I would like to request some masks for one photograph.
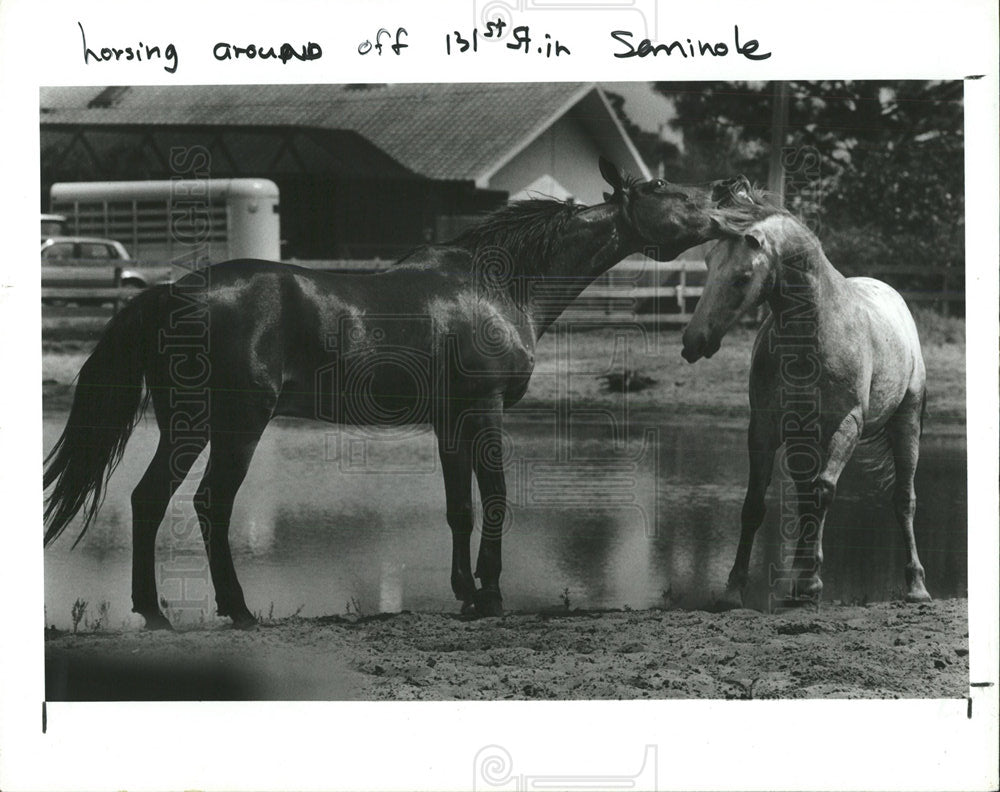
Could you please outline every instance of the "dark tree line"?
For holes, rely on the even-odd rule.
[[[787,173],[787,205],[816,228],[831,260],[844,272],[859,273],[887,265],[910,268],[932,265],[955,267],[959,276],[964,264],[964,179],[963,86],[961,81],[787,81],[788,119],[782,144],[788,161],[801,167],[810,153],[808,167]],[[661,163],[671,181],[701,181],[741,171],[758,184],[766,185],[771,144],[773,89],[770,83],[736,82],[657,83],[655,88],[673,101],[677,112],[670,125],[683,134],[683,150],[628,124],[644,157],[654,167]],[[940,288],[940,280],[902,274],[908,288]],[[959,277],[948,288],[961,288]]]

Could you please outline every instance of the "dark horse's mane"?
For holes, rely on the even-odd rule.
[[[530,274],[533,266],[549,260],[567,222],[587,206],[546,199],[532,199],[514,202],[485,215],[482,220],[453,239],[447,244],[465,248],[472,252],[474,258],[492,248],[501,248],[511,257],[514,267],[521,273]]]

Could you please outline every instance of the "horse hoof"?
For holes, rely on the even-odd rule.
[[[819,601],[823,587],[822,581],[818,575],[813,574],[809,576],[803,577],[793,581],[792,592],[793,599],[811,601]]]
[[[251,614],[249,612],[236,616],[231,616],[234,629],[245,630],[250,630],[255,629],[258,625],[257,619]]]
[[[926,589],[925,582],[925,576],[923,568],[919,566],[908,565],[905,571],[907,587],[906,601],[912,603],[919,603],[928,602],[932,599]]]
[[[156,613],[141,614],[145,620],[144,629],[152,631],[172,631],[174,629],[168,619],[161,613],[157,611]]]
[[[474,600],[466,600],[462,602],[460,611],[461,615],[474,615],[476,612],[476,608]]]
[[[742,590],[738,586],[727,585],[726,589],[713,602],[713,610],[717,612],[739,609],[743,608]]]
[[[814,607],[819,608],[819,596],[810,596],[802,594],[779,600],[775,604],[776,611],[795,610],[805,608]]]
[[[484,589],[477,591],[474,605],[476,613],[482,617],[498,617],[503,615],[502,598],[498,589]]]

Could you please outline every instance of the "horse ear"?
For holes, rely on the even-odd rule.
[[[744,233],[744,239],[751,250],[759,250],[763,248],[765,239],[764,234],[757,228],[753,228]]]
[[[614,191],[617,192],[622,189],[623,185],[622,177],[621,173],[616,166],[602,156],[599,159],[599,167],[601,174],[607,183],[614,188]]]

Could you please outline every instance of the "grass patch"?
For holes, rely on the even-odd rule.
[[[648,329],[638,325],[558,327],[543,336],[537,347],[535,369],[527,393],[515,410],[552,409],[559,399],[568,399],[571,408],[605,407],[619,414],[626,404],[631,414],[661,415],[664,420],[698,417],[742,425],[749,418],[748,383],[751,351],[756,329],[739,326],[729,333],[714,358],[689,365],[681,357],[681,329]],[[914,310],[928,372],[928,412],[931,424],[960,423],[965,421],[965,319],[941,316],[928,308]],[[42,361],[43,407],[48,412],[68,410],[72,395],[72,384],[91,347],[86,342],[72,341],[46,343]]]
[[[959,344],[964,346],[966,338],[966,320],[962,317],[947,317],[932,309],[924,307],[916,307],[912,312],[922,344],[936,345]]]

